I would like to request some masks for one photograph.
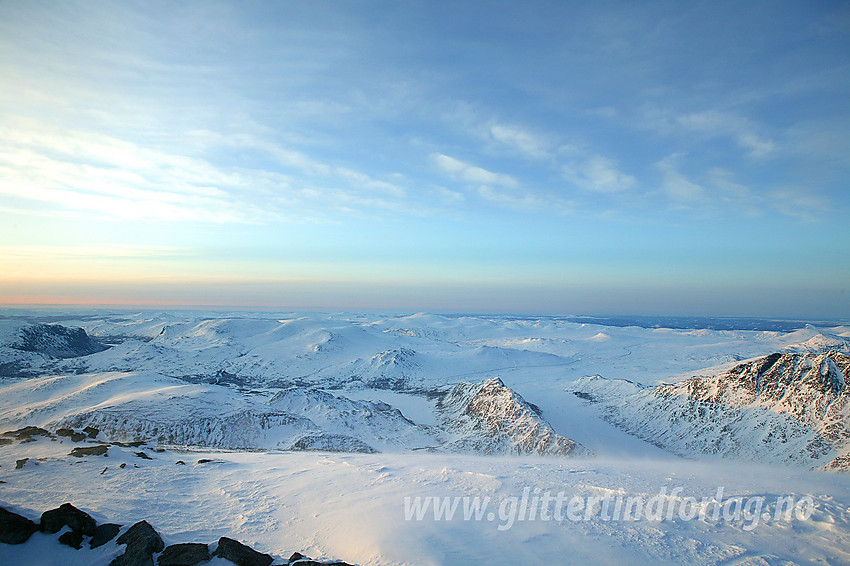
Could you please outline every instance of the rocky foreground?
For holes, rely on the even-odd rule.
[[[4,507],[0,503],[0,544],[15,545],[26,543],[35,532],[56,536],[56,542],[78,550],[99,548],[108,544],[125,546],[124,552],[110,562],[110,566],[191,566],[202,564],[215,558],[222,558],[240,566],[270,566],[275,560],[271,555],[261,553],[231,538],[221,537],[217,543],[209,544],[200,542],[182,543],[166,546],[157,531],[144,519],[124,530],[122,525],[114,523],[97,524],[91,516],[68,502],[57,508],[45,511],[37,522]],[[90,426],[82,431],[64,428],[53,433],[43,428],[29,426],[24,428],[4,433],[0,439],[0,445],[15,442],[26,444],[44,439],[55,441],[62,439],[70,441],[73,447],[67,455],[77,458],[108,457],[110,448],[129,449],[139,460],[151,460],[145,449],[160,452],[164,451],[146,446],[144,442],[109,442],[95,440],[101,431]],[[320,565],[351,566],[339,561],[326,562],[314,561],[296,551],[284,564],[301,566]],[[15,469],[21,470],[31,465],[38,465],[40,459],[23,458],[16,460]],[[197,464],[206,464],[212,460],[200,459]],[[119,468],[123,469],[128,464],[122,463]],[[186,465],[181,459],[176,464]]]
[[[157,531],[146,521],[138,521],[118,536],[122,529],[122,525],[111,523],[97,524],[90,515],[67,502],[58,508],[46,511],[42,514],[38,523],[24,516],[0,507],[0,543],[11,545],[24,544],[36,531],[57,536],[57,543],[81,550],[85,544],[91,550],[111,543],[125,546],[125,551],[110,562],[110,566],[193,566],[205,563],[216,557],[227,560],[239,566],[269,566],[274,562],[274,558],[228,537],[222,537],[213,546],[205,543],[182,543],[166,546]],[[310,566],[315,565],[338,566],[351,566],[344,562],[317,562],[295,551],[285,564],[289,566]]]

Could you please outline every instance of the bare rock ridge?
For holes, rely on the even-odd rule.
[[[99,352],[108,348],[97,340],[92,338],[81,328],[71,328],[56,324],[33,324],[21,327],[18,340],[11,344],[11,348],[22,351],[40,353],[53,358],[71,358],[84,356]]]
[[[6,319],[0,319],[0,377],[30,378],[54,372],[77,372],[86,367],[87,357],[108,350],[108,346],[96,338],[90,337],[84,329],[76,327],[68,327],[57,324],[32,323]]]
[[[448,441],[451,447],[458,450],[466,450],[488,454],[533,454],[567,456],[588,455],[589,451],[578,443],[556,433],[532,405],[527,402],[517,393],[509,388],[498,377],[475,383],[459,383],[437,404],[444,421],[443,428],[455,439]]]
[[[850,377],[850,355],[832,350],[824,353],[797,352],[771,355],[738,365],[722,375],[689,379],[675,384],[645,387],[623,380],[609,380],[596,376],[582,378],[573,385],[573,393],[601,406],[604,418],[641,438],[683,456],[706,454],[741,460],[803,465],[834,470],[850,470],[850,393],[846,384]]]
[[[241,566],[268,566],[276,562],[273,556],[259,552],[231,538],[221,537],[215,546],[204,543],[182,543],[166,546],[158,533],[146,520],[139,521],[118,536],[122,526],[110,523],[98,525],[90,515],[66,502],[58,508],[44,512],[38,524],[26,517],[8,510],[0,505],[0,543],[12,545],[24,544],[37,530],[53,536],[66,527],[70,529],[59,536],[57,542],[85,552],[113,541],[115,545],[125,545],[124,552],[111,561],[110,566],[180,566],[201,564],[217,557]],[[347,563],[338,561],[329,562],[312,560],[295,551],[288,560],[277,561],[279,565],[352,566]],[[87,549],[83,550],[85,539],[89,539]]]

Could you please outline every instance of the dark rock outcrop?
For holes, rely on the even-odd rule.
[[[42,436],[49,437],[51,436],[50,432],[42,428],[33,426],[28,426],[23,428],[12,431],[7,431],[2,434],[5,436],[10,436],[20,440],[28,439],[34,436]]]
[[[127,545],[126,551],[111,562],[109,566],[153,566],[153,554],[164,550],[164,543],[159,535],[147,521],[140,521],[132,526],[117,539],[117,543]]]
[[[109,523],[106,524],[98,525],[95,532],[90,541],[90,548],[96,548],[105,544],[115,538],[119,532],[121,525]]]
[[[71,328],[56,324],[35,324],[21,329],[19,340],[10,346],[21,351],[41,353],[52,358],[70,358],[84,356],[102,351],[108,348],[97,340],[90,337],[83,328]]]
[[[64,503],[59,508],[47,511],[42,514],[40,524],[41,531],[52,534],[59,532],[65,526],[70,527],[72,531],[76,532],[89,536],[93,536],[96,531],[96,523],[92,517],[83,511],[78,509],[69,503]]]
[[[213,554],[213,556],[224,558],[234,563],[238,566],[268,566],[272,563],[273,559],[270,555],[258,552],[247,546],[235,540],[225,537],[221,537],[216,550]]]
[[[62,544],[69,546],[78,550],[81,548],[83,540],[83,534],[79,532],[73,531],[68,531],[59,536],[58,541]]]
[[[359,439],[348,435],[333,433],[311,433],[301,435],[288,447],[290,450],[307,451],[346,452],[371,454],[379,452],[378,451]]]
[[[73,442],[80,442],[86,439],[87,435],[83,433],[77,432],[72,429],[66,428],[60,428],[56,433],[57,436],[65,437],[69,437]]]
[[[38,530],[38,525],[29,519],[0,507],[0,543],[11,544],[20,544],[27,541],[33,533]]]
[[[325,562],[316,561],[302,555],[301,553],[295,552],[289,559],[286,566],[353,566],[347,563],[339,561]]]
[[[209,551],[208,545],[199,543],[182,543],[168,546],[158,558],[158,562],[159,566],[194,566],[202,562],[208,561],[211,557]]]
[[[82,447],[77,447],[72,450],[68,455],[78,457],[91,456],[103,456],[107,455],[108,449],[108,445],[98,445],[94,446]]]
[[[207,562],[214,557],[220,557],[240,566],[268,566],[275,560],[271,555],[261,553],[233,539],[225,537],[220,538],[216,551],[210,555],[208,544],[198,543],[181,543],[165,547],[163,540],[147,521],[139,521],[116,540],[117,544],[126,545],[125,552],[111,561],[109,566],[154,566],[154,554],[161,553],[157,559],[158,566],[193,566]],[[120,531],[121,525],[109,523],[97,526],[91,516],[66,502],[59,508],[43,512],[41,530],[46,533],[55,534],[67,526],[72,529],[58,536],[58,543],[80,550],[85,536],[91,536],[90,548],[97,548],[112,540]],[[19,544],[26,542],[40,527],[31,520],[0,507],[0,543]],[[295,551],[285,564],[303,566],[352,566],[343,561],[322,562],[313,560]]]

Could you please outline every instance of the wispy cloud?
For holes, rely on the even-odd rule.
[[[89,214],[114,220],[195,221],[219,223],[258,223],[319,217],[328,212],[361,214],[369,210],[391,210],[421,215],[430,205],[409,203],[405,188],[393,182],[378,179],[348,167],[323,163],[298,152],[247,135],[228,140],[224,146],[236,151],[263,151],[280,170],[233,166],[223,167],[201,157],[155,149],[103,134],[57,127],[38,121],[5,116],[0,125],[0,194],[19,202],[40,202],[40,212]],[[226,137],[209,132],[201,136],[209,150]],[[291,175],[283,171],[295,169]]]
[[[786,217],[795,218],[809,222],[818,221],[829,209],[826,201],[821,197],[800,187],[784,186],[758,192],[736,180],[733,171],[719,167],[714,167],[701,174],[695,179],[683,173],[680,169],[680,163],[684,156],[680,154],[671,154],[657,163],[655,167],[661,176],[661,191],[678,207],[700,209],[703,213],[716,212],[743,214],[751,216],[762,216],[778,213]]]
[[[435,154],[430,157],[439,171],[453,178],[469,184],[496,185],[510,188],[514,188],[518,187],[519,183],[513,176],[500,173],[496,173],[444,154]]]
[[[489,139],[496,142],[502,146],[506,147],[525,157],[535,159],[539,159],[549,157],[550,153],[549,149],[551,144],[546,138],[538,134],[533,133],[524,128],[514,125],[510,125],[496,123],[489,125],[486,129],[486,134]]]
[[[661,173],[661,188],[668,197],[678,204],[693,205],[706,199],[706,192],[704,187],[697,183],[691,180],[678,170],[678,162],[681,156],[680,154],[671,154],[655,164],[656,169]]]
[[[767,157],[775,151],[776,145],[771,139],[758,135],[752,122],[747,118],[728,113],[710,110],[704,112],[692,113],[678,116],[675,121],[684,129],[711,137],[728,137],[734,140],[739,147],[747,151],[750,157],[759,158]]]
[[[563,177],[570,183],[586,190],[607,193],[619,192],[632,188],[636,183],[636,179],[632,176],[624,173],[619,170],[614,160],[598,155],[594,155],[578,160],[574,160],[562,168]]]
[[[829,205],[823,198],[812,194],[798,187],[783,187],[771,191],[768,196],[771,206],[779,212],[787,216],[795,217],[808,222],[815,222],[824,215],[829,209]]]
[[[527,189],[514,176],[494,172],[444,154],[432,154],[431,159],[436,169],[441,173],[462,183],[466,191],[474,193],[484,200],[503,208],[514,210],[537,211],[547,211],[561,214],[574,210],[574,203],[555,195]]]

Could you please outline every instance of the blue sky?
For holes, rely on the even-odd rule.
[[[850,317],[850,7],[841,2],[590,2],[237,2],[5,2],[0,10],[0,302],[242,305],[480,312],[619,313]]]

